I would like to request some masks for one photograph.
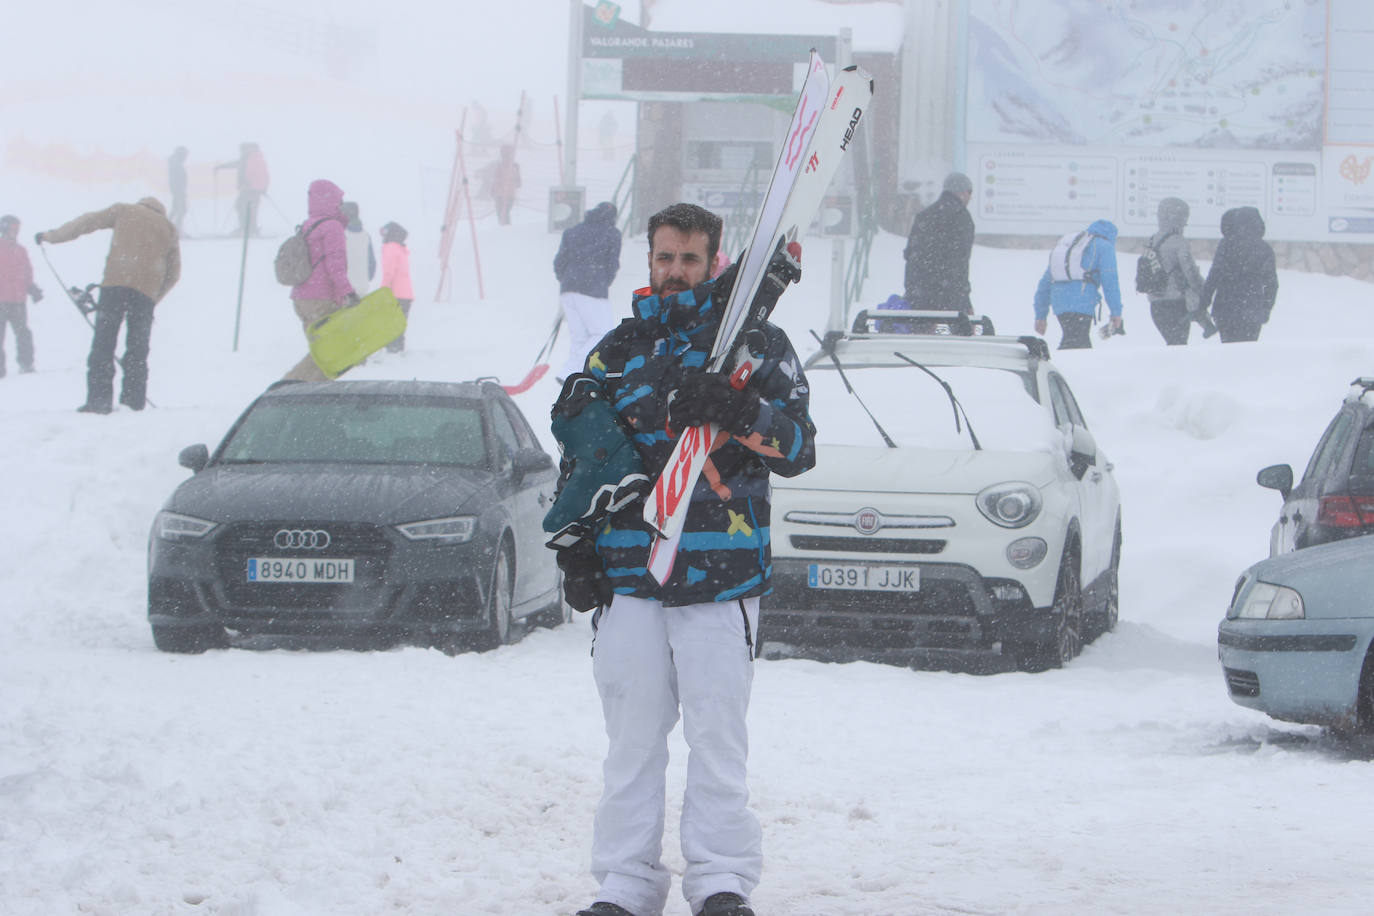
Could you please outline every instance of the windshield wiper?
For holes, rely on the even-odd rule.
[[[973,429],[966,412],[962,405],[954,394],[950,385],[931,370],[917,361],[902,353],[894,351],[894,355],[929,375],[939,383],[945,391],[951,403],[954,414],[954,419],[957,432],[961,431],[960,422],[960,414],[963,413],[963,422],[967,426],[971,441],[975,450],[982,450],[981,445]]]
[[[889,448],[897,448],[896,443],[892,440],[855,390],[848,380],[835,352],[834,345],[836,338],[828,334],[824,340],[811,329],[811,334],[818,342],[823,350],[831,359],[846,389],[860,404]]]

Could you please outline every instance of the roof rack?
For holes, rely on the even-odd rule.
[[[985,315],[973,317],[961,312],[946,310],[922,310],[873,308],[859,310],[852,324],[850,333],[854,336],[867,336],[889,334],[908,334],[967,337],[972,336],[992,336],[995,332],[992,321]],[[882,322],[892,322],[885,326]]]

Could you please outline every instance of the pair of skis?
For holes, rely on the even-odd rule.
[[[782,248],[799,254],[798,240],[812,222],[844,153],[848,150],[874,91],[871,76],[855,66],[841,70],[832,82],[819,55],[813,49],[797,106],[742,260],[708,362],[709,371],[730,371],[733,386],[742,389],[753,369],[753,358],[743,340],[750,327],[751,306],[774,254]],[[671,574],[692,493],[711,450],[726,438],[712,423],[684,430],[646,501],[643,518],[656,532],[648,564],[649,571],[661,585]]]

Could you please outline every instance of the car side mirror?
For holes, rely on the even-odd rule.
[[[554,466],[552,458],[540,448],[522,448],[517,451],[513,459],[513,469],[515,474],[522,475],[527,473],[549,469]]]
[[[1263,468],[1257,473],[1256,482],[1263,487],[1279,491],[1285,501],[1289,500],[1293,485],[1293,472],[1289,464],[1278,464]]]
[[[193,473],[198,473],[208,465],[209,455],[207,446],[203,444],[195,444],[185,448],[179,453],[178,461],[180,465],[193,471]]]
[[[1072,430],[1072,437],[1069,460],[1070,468],[1076,478],[1081,479],[1089,467],[1096,465],[1097,461],[1097,447],[1094,438],[1086,428],[1081,426],[1074,426]]]

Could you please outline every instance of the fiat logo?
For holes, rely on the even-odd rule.
[[[281,529],[274,534],[273,543],[278,549],[326,549],[329,545],[331,540],[329,532],[322,530]]]
[[[881,516],[877,509],[870,508],[863,508],[856,513],[853,523],[854,528],[862,534],[869,535],[876,533],[881,527]]]

